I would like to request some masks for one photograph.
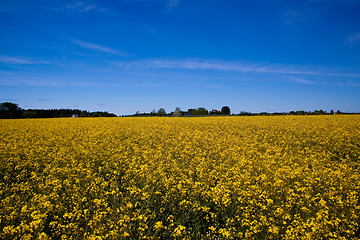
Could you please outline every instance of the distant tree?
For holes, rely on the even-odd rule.
[[[37,112],[38,111],[30,110],[25,110],[23,113],[23,117],[26,118],[36,118],[38,117]]]
[[[192,108],[188,109],[188,113],[191,114],[192,114],[197,110],[195,109],[190,109]]]
[[[154,108],[151,113],[152,116],[156,116],[157,112]]]
[[[324,111],[320,109],[321,110],[315,110],[314,113],[316,115],[322,115],[326,114],[326,111]]]
[[[99,112],[92,112],[90,116],[93,117],[100,117],[101,116]]]
[[[11,118],[9,119],[16,118],[21,118],[22,116],[22,109],[18,106],[19,105],[14,103],[8,102],[4,102],[0,104],[0,118]]]
[[[242,116],[251,116],[252,114],[252,113],[244,111],[241,111],[239,115]]]
[[[208,115],[208,110],[204,109],[206,108],[200,107],[195,110],[192,110],[192,114],[195,115]]]
[[[9,102],[4,102],[0,104],[0,110],[3,111],[12,111],[21,110],[21,108],[19,108],[18,104],[13,103]]]
[[[181,115],[181,110],[178,106],[173,113],[172,115],[175,117],[180,117]]]
[[[166,112],[164,108],[160,108],[157,112],[157,114],[155,115],[160,116],[165,116],[166,114]]]
[[[299,111],[297,111],[299,115],[305,115],[305,111],[301,110]]]
[[[79,116],[82,117],[88,117],[89,116],[89,112],[85,111],[82,111]]]
[[[221,110],[221,113],[225,115],[230,115],[231,113],[230,108],[227,106],[223,106]]]

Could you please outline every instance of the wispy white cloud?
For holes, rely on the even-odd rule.
[[[38,61],[32,60],[25,58],[14,57],[4,56],[0,56],[0,63],[10,64],[19,65],[23,65],[40,64],[48,64],[47,62],[43,61]]]
[[[347,83],[349,87],[360,87],[360,84],[352,81],[351,81]]]
[[[329,0],[308,0],[308,2],[312,2],[319,3],[329,2]]]
[[[246,72],[253,71],[256,67],[255,65],[251,65],[239,64],[232,62],[226,62],[207,60],[203,60],[205,61],[195,59],[179,60],[154,59],[153,59],[148,60],[143,60],[127,62],[118,62],[117,65],[127,68],[145,68],[150,69],[148,68],[159,69],[178,69],[201,70],[212,70],[233,71],[237,71]]]
[[[60,7],[56,8],[56,10],[61,11],[70,12],[68,13],[75,12],[87,12],[91,11],[106,12],[107,10],[103,8],[98,5],[94,4],[90,4],[86,3],[83,1],[73,1],[73,2],[66,4]]]
[[[15,76],[11,78],[1,78],[0,76],[0,85],[5,86],[50,86],[54,87],[61,86],[61,84],[59,81],[55,81],[50,79],[38,79],[30,77],[25,78],[23,77],[17,77]]]
[[[95,80],[88,80],[86,79],[80,80],[72,76],[63,75],[59,76],[50,75],[46,76],[41,74],[37,74],[27,73],[26,75],[19,73],[15,73],[8,76],[2,76],[0,73],[0,86],[34,86],[41,87],[39,86],[50,87],[58,87],[62,86],[77,87],[92,87],[105,86],[101,81],[96,82]]]
[[[302,78],[290,77],[289,78],[290,80],[296,83],[308,85],[312,85],[316,83],[307,79]]]
[[[67,3],[64,7],[65,10],[74,11],[85,11],[85,9],[91,10],[92,8],[93,7],[89,8],[88,6],[83,6],[85,5],[81,2],[73,2],[75,3],[68,4]]]
[[[176,8],[179,5],[180,1],[181,0],[123,0],[123,3],[127,4],[136,3],[142,3],[150,5],[155,5],[162,6],[168,9],[169,10]]]
[[[359,42],[360,40],[360,32],[353,34],[347,37],[347,42],[346,40],[345,44],[351,47],[353,43]]]
[[[70,41],[79,46],[83,48],[89,49],[94,51],[98,51],[108,53],[115,55],[124,56],[128,56],[128,55],[119,51],[115,49],[110,48],[100,45],[83,41],[78,40],[74,39],[71,39]]]
[[[167,6],[170,8],[176,8],[180,2],[179,0],[168,0]]]
[[[288,25],[292,25],[297,19],[300,15],[299,13],[292,9],[289,9],[284,13],[283,22]]]
[[[9,98],[0,98],[0,101],[3,102],[18,102],[23,101],[21,99]]]
[[[334,68],[319,67],[308,65],[304,66],[300,65],[274,64],[249,63],[228,61],[210,60],[189,59],[181,60],[153,59],[148,60],[143,60],[127,62],[118,62],[117,65],[126,68],[171,69],[205,70],[228,71],[248,73],[247,72],[263,73],[286,74],[306,75],[323,76],[346,77],[360,78],[360,73],[355,71],[345,70],[340,69],[337,71],[331,70]]]

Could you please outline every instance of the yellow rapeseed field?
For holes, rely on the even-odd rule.
[[[194,118],[81,118],[0,120],[0,239],[360,239],[360,115],[337,115],[333,116],[214,117]]]

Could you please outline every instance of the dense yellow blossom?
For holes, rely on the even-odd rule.
[[[342,116],[329,116],[228,117],[180,118],[85,118],[0,120],[0,239],[360,239],[360,115]]]

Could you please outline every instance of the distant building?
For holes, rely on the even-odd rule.
[[[214,109],[212,110],[211,110],[210,114],[213,115],[221,114],[221,112],[215,109]]]

